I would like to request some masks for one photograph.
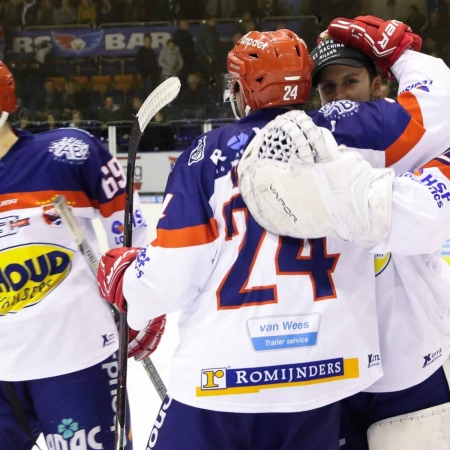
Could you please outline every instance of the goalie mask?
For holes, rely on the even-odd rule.
[[[229,96],[232,103],[233,111],[237,117],[234,103],[239,95],[241,102],[240,109],[247,113],[264,108],[291,105],[300,105],[306,103],[311,89],[313,64],[305,42],[290,30],[283,29],[271,32],[262,32],[252,31],[243,36],[228,54],[227,65],[230,76]]]
[[[0,128],[4,125],[9,115],[18,109],[15,93],[15,84],[14,79],[12,74],[6,65],[0,60],[0,110],[1,114],[0,119]]]

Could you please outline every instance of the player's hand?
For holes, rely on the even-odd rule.
[[[124,272],[128,267],[136,258],[141,249],[130,247],[113,248],[100,258],[100,261],[97,276],[98,285],[100,296],[108,300],[108,302],[117,306],[120,311],[125,312],[125,300],[123,294],[123,280]]]
[[[130,328],[129,330],[129,334],[128,357],[134,357],[137,362],[151,355],[157,348],[165,329],[166,319],[166,315],[162,315],[150,321],[144,329],[138,332]]]
[[[411,49],[419,52],[423,41],[417,34],[414,34],[409,26],[397,20],[384,20],[371,16],[358,16],[354,20],[343,18],[334,19],[329,25],[327,31],[328,36],[372,58],[382,71],[383,75],[388,78],[392,78],[389,69],[406,49]]]

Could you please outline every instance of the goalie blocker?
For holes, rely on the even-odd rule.
[[[303,111],[290,111],[269,122],[256,136],[246,149],[238,167],[241,194],[251,214],[262,227],[274,233],[297,238],[311,238],[328,237],[343,241],[354,242],[368,249],[383,241],[389,231],[392,188],[394,173],[393,169],[375,169],[356,152],[343,146],[338,147],[330,131],[316,126]],[[314,159],[303,156],[313,153]]]

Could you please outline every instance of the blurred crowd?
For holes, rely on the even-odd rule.
[[[86,122],[96,123],[98,134],[107,137],[107,123],[131,120],[148,94],[163,80],[174,75],[182,80],[182,89],[177,99],[157,120],[161,123],[176,120],[198,120],[233,117],[229,105],[223,103],[223,79],[227,51],[249,30],[263,30],[264,19],[273,17],[277,28],[286,28],[286,21],[301,16],[314,17],[315,28],[308,44],[312,48],[320,31],[335,17],[354,17],[360,14],[372,14],[380,16],[380,2],[365,0],[113,0],[0,0],[0,59],[6,60],[16,76],[20,110],[15,118],[17,126],[28,129],[39,122],[39,131],[62,124],[68,126],[86,126]],[[57,61],[52,55],[51,43],[46,41],[36,46],[33,57],[8,60],[11,43],[8,39],[11,30],[37,26],[49,28],[72,24],[95,26],[106,23],[136,23],[137,27],[145,22],[164,22],[177,28],[162,48],[153,41],[151,34],[146,35],[133,57],[115,58],[98,58]],[[409,24],[423,39],[423,52],[440,57],[449,65],[450,59],[450,48],[446,34],[450,20],[447,0],[432,0],[399,8],[394,0],[383,0],[385,18],[395,17]],[[223,36],[216,25],[225,21],[233,23],[228,36]],[[199,32],[194,38],[190,30],[193,23],[201,23]],[[313,95],[306,108],[319,107],[318,98]],[[386,83],[385,88],[392,98],[395,94],[395,86]],[[128,84],[115,82],[121,74],[130,77]],[[112,60],[121,67],[108,72]],[[94,83],[103,77],[104,84]]]

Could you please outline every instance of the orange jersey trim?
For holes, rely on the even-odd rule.
[[[414,95],[410,92],[406,92],[398,96],[398,102],[412,117],[406,128],[400,137],[385,150],[386,166],[387,167],[391,166],[401,159],[418,143],[425,133],[425,129],[423,125],[423,118],[419,103]]]
[[[211,218],[208,224],[199,225],[180,229],[170,230],[158,228],[157,233],[157,238],[152,242],[151,246],[158,246],[166,248],[180,248],[201,245],[210,243],[216,240],[219,236],[217,223],[215,219]]]
[[[0,195],[0,213],[22,209],[32,208],[52,204],[55,199],[58,195],[64,195],[69,206],[76,208],[91,207],[98,209],[103,217],[110,217],[115,211],[124,211],[125,201],[125,193],[115,197],[112,201],[99,205],[99,201],[89,199],[85,193],[81,191],[63,191],[47,190],[45,191],[39,191],[23,193],[13,193]]]

